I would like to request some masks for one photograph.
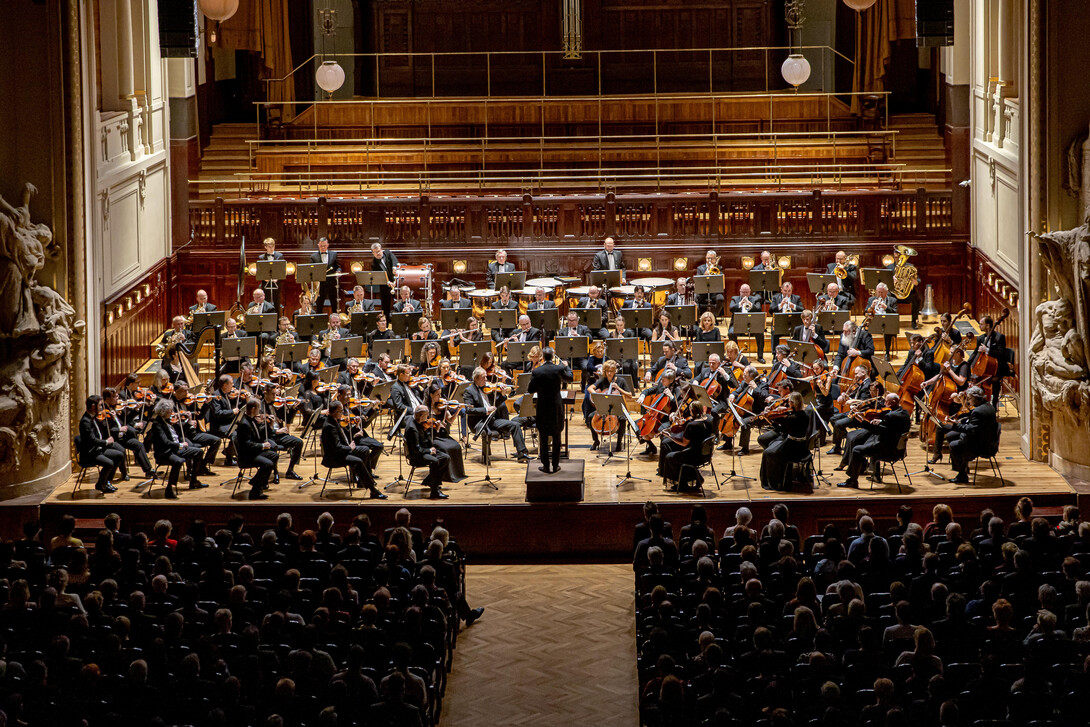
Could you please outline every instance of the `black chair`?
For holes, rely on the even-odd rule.
[[[1001,482],[1001,486],[1005,486],[1005,481],[1002,475],[997,456],[1002,428],[1001,422],[996,421],[996,434],[994,440],[994,445],[989,447],[985,450],[978,452],[974,462],[973,485],[976,485],[979,463],[981,458],[985,459],[990,465],[992,469],[993,475],[998,476]]]
[[[801,459],[789,461],[784,471],[784,477],[781,486],[781,491],[785,492],[789,491],[791,483],[797,480],[801,482],[804,478],[810,480],[811,490],[816,489],[815,474],[813,466],[813,449],[809,449]]]
[[[713,463],[713,455],[718,434],[709,437],[704,440],[701,447],[701,458],[695,463],[683,463],[678,474],[678,491],[682,489],[683,483],[687,483],[686,474],[691,469],[691,477],[697,484],[701,497],[706,497],[703,485],[703,478],[699,470],[706,466],[710,468],[718,490],[722,488]]]
[[[87,470],[93,467],[100,470],[101,466],[97,464],[86,466],[86,467],[79,463],[77,457],[77,464],[80,468],[80,470],[74,484],[72,495],[74,496],[76,491],[79,489],[87,473]],[[81,438],[78,434],[74,438],[74,445],[77,452],[80,452]]]
[[[333,467],[328,467],[324,478],[322,487],[319,494],[319,498],[323,497],[327,485],[330,479]],[[355,482],[347,465],[344,466],[345,474],[349,488],[350,494],[355,484]]]
[[[904,432],[898,441],[897,447],[893,455],[889,457],[874,457],[874,463],[879,469],[881,473],[884,464],[889,464],[898,489],[898,494],[901,494],[902,490],[896,470],[895,466],[898,462],[902,465],[910,486],[912,486],[911,479],[905,460],[907,452],[907,444],[910,434],[909,432]],[[876,480],[873,471],[869,479],[870,483],[871,490]]]

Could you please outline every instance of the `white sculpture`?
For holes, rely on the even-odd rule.
[[[67,399],[72,339],[82,335],[86,323],[75,320],[75,311],[58,292],[38,282],[37,276],[48,261],[61,253],[47,225],[31,223],[29,202],[36,189],[29,183],[25,186],[21,207],[14,207],[0,196],[0,467],[10,472],[38,460],[49,457],[59,436],[60,424],[67,415]]]

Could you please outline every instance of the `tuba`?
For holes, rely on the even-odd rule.
[[[908,262],[909,258],[917,255],[917,251],[910,247],[903,245],[895,245],[895,251],[898,256],[894,271],[893,292],[896,298],[902,300],[910,296],[917,285],[918,277],[917,267]]]

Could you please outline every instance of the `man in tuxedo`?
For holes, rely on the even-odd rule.
[[[499,299],[490,306],[495,310],[518,310],[519,306],[518,301],[513,299],[508,288],[504,285],[499,291]],[[499,328],[491,329],[491,335],[494,342],[499,343],[512,334],[515,329]]]
[[[547,298],[548,291],[542,287],[537,287],[534,292],[535,298],[528,306],[528,310],[545,310],[555,308],[555,303]]]
[[[137,427],[133,426],[125,417],[125,412],[116,411],[116,407],[121,403],[116,389],[111,387],[103,390],[102,399],[102,404],[105,409],[112,411],[107,420],[109,434],[119,446],[133,452],[135,462],[142,470],[145,478],[151,478],[154,472]],[[126,465],[123,457],[120,469],[123,479],[128,479]]]
[[[624,282],[625,270],[625,264],[621,252],[615,249],[615,243],[612,237],[606,237],[603,243],[603,249],[597,252],[594,257],[592,263],[592,269],[596,271],[609,270],[618,270],[622,271],[622,283]]]
[[[467,309],[471,308],[471,302],[462,297],[462,292],[460,287],[456,285],[452,285],[448,290],[449,297],[440,301],[440,307],[443,309]]]
[[[565,384],[573,381],[573,371],[562,362],[554,361],[554,353],[552,347],[545,347],[542,352],[543,364],[532,372],[527,392],[536,396],[536,423],[540,438],[539,446],[540,470],[546,473],[554,472],[559,469],[561,438],[565,421],[561,392]]]
[[[838,278],[841,282],[840,287],[845,295],[848,299],[848,305],[845,309],[850,309],[851,304],[854,303],[856,286],[859,274],[857,266],[849,262],[847,254],[842,250],[836,253],[834,262],[827,264],[826,274],[834,274],[838,265],[843,266],[847,274],[845,278]]]
[[[487,285],[487,289],[494,289],[495,281],[495,275],[498,273],[507,273],[516,271],[515,265],[507,260],[507,252],[503,249],[498,249],[495,254],[495,260],[488,263],[486,275]]]
[[[997,408],[1001,390],[1002,379],[1010,374],[1007,358],[1007,351],[1005,335],[997,330],[993,319],[989,315],[981,319],[981,323],[984,333],[977,337],[977,347],[970,360],[970,371],[979,356],[988,355],[996,359],[998,365],[995,376],[991,382],[992,388],[992,407]]]
[[[388,381],[393,378],[389,369],[391,361],[389,354],[385,352],[381,352],[378,356],[367,361],[363,366],[363,372],[378,376],[380,381]]]
[[[841,395],[848,404],[853,400],[862,401],[869,398],[872,381],[869,375],[869,368],[860,364],[853,371],[845,373],[852,379],[841,387]],[[826,453],[830,455],[842,455],[842,444],[848,435],[847,428],[855,425],[856,420],[850,416],[850,411],[834,413],[829,423],[832,430],[833,447]]]
[[[578,322],[578,315],[575,311],[569,310],[566,321],[562,323],[557,335],[561,337],[585,337],[589,343],[591,339],[591,332],[588,327]],[[584,370],[586,362],[586,356],[574,358],[571,362],[571,366],[573,370]]]
[[[166,331],[159,342],[169,347],[173,342],[177,346],[179,351],[187,355],[191,354],[196,341],[196,337],[191,330],[186,328],[186,319],[182,316],[174,316],[172,319],[172,328]]]
[[[392,311],[396,313],[418,312],[422,311],[421,303],[412,297],[412,289],[407,285],[402,285],[398,292],[398,300],[392,306]]]
[[[475,432],[475,438],[480,435],[483,424],[488,419],[488,430],[494,435],[509,435],[516,450],[518,461],[523,464],[529,461],[529,454],[526,447],[521,425],[523,420],[519,418],[512,420],[507,419],[506,395],[500,391],[486,396],[484,392],[487,376],[483,368],[476,367],[472,375],[472,384],[466,389],[463,399],[466,409],[468,426]],[[485,456],[490,457],[486,443]]]
[[[180,380],[175,385],[173,395],[168,399],[178,413],[188,411],[193,414],[188,421],[182,421],[182,429],[187,440],[200,447],[206,448],[204,462],[198,474],[203,475],[212,475],[210,468],[214,462],[221,444],[220,438],[208,432],[203,432],[199,430],[196,424],[198,417],[193,409],[194,405],[187,405],[185,401],[189,395],[189,384]]]
[[[221,439],[227,438],[229,430],[239,411],[240,403],[244,403],[247,397],[236,395],[233,378],[227,374],[222,374],[215,381],[213,397],[209,403],[207,410],[208,432]],[[233,466],[235,462],[233,449],[228,442],[226,453],[225,466]]]
[[[602,321],[602,326],[598,329],[592,332],[595,339],[604,339],[609,335],[606,326],[608,314],[608,303],[601,295],[601,289],[593,285],[589,286],[588,295],[581,297],[579,303],[579,308],[597,308],[601,311]]]
[[[802,323],[794,328],[791,335],[791,339],[814,344],[820,348],[823,353],[828,353],[829,347],[829,343],[821,326],[814,321],[814,313],[807,309],[802,311]]]
[[[888,287],[883,283],[878,283],[875,288],[874,295],[868,298],[865,310],[875,315],[892,314],[898,314],[897,299],[889,294]],[[884,334],[884,340],[886,360],[890,360],[892,345],[894,338],[894,334]],[[917,327],[913,323],[913,328]]]
[[[538,329],[532,326],[528,315],[521,315],[518,319],[517,327],[505,341],[510,342],[524,343],[529,342],[543,342],[542,332]],[[514,377],[514,370],[523,370],[523,362],[515,363],[505,360],[502,366],[509,376]]]
[[[264,289],[260,288],[255,288],[252,293],[252,302],[247,308],[246,313],[247,317],[254,315],[263,314],[276,313],[277,311],[273,304],[267,301]],[[247,329],[247,335],[252,336],[258,336],[265,341],[265,345],[275,345],[275,332],[262,332],[255,330],[251,331]]]
[[[269,261],[284,260],[283,254],[275,250],[275,240],[270,237],[263,239],[264,252],[256,258],[259,261]],[[260,282],[262,287],[266,292],[267,297],[278,311],[281,305],[279,284],[276,281],[268,280]]]
[[[802,309],[800,296],[793,293],[793,284],[788,281],[784,281],[781,286],[780,292],[773,295],[771,309],[772,313],[787,313],[798,312]]]
[[[816,309],[819,311],[830,311],[849,310],[853,301],[848,295],[842,292],[840,286],[834,282],[827,284],[826,293],[817,297],[817,305]]]
[[[802,371],[798,364],[789,358],[790,350],[788,346],[783,344],[775,346],[774,355],[772,367],[768,375],[770,380],[774,379],[782,369],[789,378],[789,380],[802,378]],[[796,386],[793,380],[791,385]]]
[[[319,286],[318,300],[313,301],[313,305],[316,312],[320,312],[325,304],[326,299],[330,302],[331,311],[336,311],[340,309],[339,277],[328,277]],[[318,250],[312,253],[310,257],[310,263],[321,263],[326,265],[326,275],[330,276],[341,271],[341,265],[336,252],[329,249],[330,245],[328,237],[322,236],[318,242]]]
[[[417,406],[424,402],[424,393],[410,385],[412,367],[407,364],[399,364],[396,369],[397,379],[392,386],[389,399],[389,403],[395,413],[395,417],[407,413],[411,414]]]
[[[276,407],[276,397],[279,392],[279,387],[273,383],[263,387],[260,405],[260,412],[265,418],[265,427],[263,431],[268,438],[277,445],[280,450],[290,452],[289,462],[285,475],[286,479],[293,480],[303,479],[295,472],[295,468],[302,456],[303,440],[290,434],[287,419],[286,407]]]
[[[968,466],[973,459],[982,454],[994,453],[998,447],[998,433],[997,412],[995,406],[987,402],[983,389],[977,386],[971,386],[965,391],[971,408],[967,418],[952,423],[949,427],[951,431],[946,438],[950,451],[951,466],[957,474],[953,482],[961,484],[968,484]]]
[[[260,401],[255,398],[249,398],[245,405],[245,412],[236,430],[238,461],[240,468],[253,468],[257,471],[249,481],[251,488],[248,500],[263,500],[269,497],[262,491],[267,489],[270,478],[277,466],[278,456],[276,443],[266,436],[264,422],[258,422],[257,418],[260,414]]]
[[[202,313],[213,312],[217,310],[216,306],[209,302],[207,292],[202,289],[197,291],[195,298],[196,298],[196,304],[189,306],[190,313]]]
[[[445,499],[449,497],[441,488],[443,477],[447,470],[450,457],[431,443],[428,431],[424,428],[423,423],[428,417],[429,413],[427,405],[422,404],[414,408],[411,419],[407,419],[405,429],[405,443],[409,462],[412,466],[420,468],[428,467],[428,474],[421,484],[429,489],[431,499]]]
[[[626,301],[623,306],[623,309],[633,309],[652,308],[651,304],[646,299],[646,291],[644,287],[638,285],[634,287],[633,298]],[[652,336],[652,332],[651,328],[640,328],[636,333],[641,340],[650,341]]]
[[[711,294],[698,294],[696,297],[696,302],[701,311],[706,310],[711,310],[717,317],[723,314],[724,293],[713,293]],[[705,258],[705,262],[698,267],[696,273],[698,276],[709,275],[708,270],[716,260],[717,256],[714,250],[707,250]]]
[[[726,400],[732,389],[737,386],[738,382],[730,371],[723,366],[719,354],[712,353],[708,356],[707,364],[699,374],[694,378],[694,382],[698,384],[706,390],[713,381],[718,382],[718,390],[714,396],[709,395],[713,402],[710,412],[717,416],[722,415],[727,406]]]
[[[319,333],[318,340],[322,342],[336,341],[351,337],[350,329],[343,327],[340,314],[334,312],[329,315],[327,330],[326,328]],[[344,358],[332,358],[332,347],[331,345],[327,354],[330,358],[328,364],[340,368],[344,363]]]
[[[176,488],[181,466],[188,461],[189,467],[189,488],[194,490],[208,487],[197,479],[200,467],[200,460],[204,453],[202,448],[186,438],[181,424],[173,424],[169,421],[173,410],[172,402],[168,399],[161,399],[155,404],[147,438],[150,438],[152,450],[157,464],[170,467],[166,482],[165,499],[177,499]]]
[[[384,272],[388,279],[388,284],[369,286],[367,291],[371,298],[380,300],[380,306],[388,318],[390,317],[395,277],[395,269],[398,263],[396,256],[392,252],[383,249],[382,243],[376,242],[371,245],[371,272]]]
[[[357,487],[369,489],[371,499],[386,499],[386,496],[377,489],[375,481],[365,462],[370,453],[364,448],[359,448],[350,438],[346,427],[341,426],[341,421],[344,415],[344,406],[340,401],[334,400],[329,405],[329,415],[326,419],[321,431],[322,465],[332,469],[347,467]]]
[[[847,320],[843,326],[838,351],[833,362],[833,368],[839,371],[844,364],[846,360],[856,356],[860,356],[867,361],[868,365],[874,353],[874,344],[872,336],[867,330],[859,328],[853,321]]]
[[[762,296],[752,294],[750,284],[742,284],[739,289],[739,295],[732,297],[729,304],[729,309],[732,315],[737,314],[753,314],[763,312],[763,301]],[[763,354],[765,339],[763,329],[752,332],[756,341],[757,355],[757,361],[761,363],[765,362]],[[738,340],[732,321],[728,329],[728,339],[735,342]]]
[[[875,421],[859,420],[856,425],[870,432],[870,436],[860,438],[849,444],[847,451],[846,479],[836,486],[848,488],[858,488],[858,476],[865,471],[869,458],[876,458],[874,464],[876,479],[880,479],[881,459],[888,459],[895,455],[901,437],[911,429],[911,418],[909,413],[899,406],[899,396],[894,393],[888,393],[885,398],[884,403],[890,410]]]
[[[86,399],[86,409],[80,420],[79,427],[79,436],[78,459],[80,466],[86,468],[99,465],[99,475],[94,489],[104,493],[116,492],[116,488],[110,482],[116,472],[123,464],[126,456],[124,450],[110,434],[108,423],[104,420],[100,421],[96,417],[103,411],[102,396],[92,395]]]
[[[760,255],[760,261],[751,269],[759,271],[765,271],[776,270],[778,269],[777,265],[773,263],[770,251],[764,250]]]
[[[692,371],[686,359],[678,353],[673,341],[665,340],[662,349],[663,354],[656,362],[652,369],[645,376],[645,382],[649,383],[655,379],[660,371],[664,369],[670,369],[675,371],[677,380],[688,379],[692,378]]]
[[[898,379],[902,379],[909,368],[914,363],[921,368],[926,378],[930,378],[939,372],[939,367],[935,364],[933,353],[925,344],[925,339],[920,334],[912,334],[910,341],[910,349],[903,364],[898,371]]]
[[[346,309],[346,313],[349,317],[354,313],[359,313],[373,311],[374,307],[373,301],[366,298],[366,293],[364,287],[360,285],[356,285],[353,289],[353,297]]]

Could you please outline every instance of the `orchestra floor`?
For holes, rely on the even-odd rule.
[[[271,488],[267,502],[247,502],[245,483],[231,495],[236,468],[215,467],[216,477],[204,479],[211,487],[197,492],[182,488],[178,501],[165,501],[161,480],[150,489],[143,481],[115,482],[119,491],[105,496],[93,489],[94,471],[78,491],[73,491],[75,476],[48,496],[42,504],[43,520],[69,512],[84,518],[99,518],[111,511],[127,511],[130,521],[151,522],[169,512],[199,512],[207,522],[223,522],[232,513],[246,511],[270,522],[280,510],[302,513],[309,523],[325,508],[345,521],[362,508],[374,513],[372,519],[383,523],[397,507],[409,505],[429,518],[461,523],[475,531],[486,551],[500,560],[527,551],[516,541],[530,510],[538,524],[551,523],[546,538],[527,544],[530,552],[542,555],[605,554],[620,552],[614,538],[629,531],[638,518],[641,503],[654,499],[686,520],[690,504],[704,501],[712,511],[731,512],[740,504],[752,504],[755,513],[765,513],[774,501],[789,501],[794,519],[850,519],[859,506],[890,515],[904,501],[921,511],[936,502],[976,501],[964,509],[995,507],[998,512],[1026,494],[1033,496],[1036,503],[1053,506],[1076,502],[1076,489],[1047,465],[1026,460],[1018,448],[1016,420],[1006,420],[999,455],[1003,484],[983,461],[976,484],[960,485],[923,473],[926,457],[917,440],[910,440],[907,462],[912,484],[898,466],[901,488],[887,470],[883,484],[874,485],[861,478],[859,490],[835,487],[841,473],[831,471],[840,459],[822,454],[820,466],[826,478],[812,491],[775,492],[763,490],[758,482],[729,477],[733,466],[737,474],[758,477],[761,455],[754,442],[754,453],[732,460],[730,453],[716,451],[713,462],[722,486],[718,487],[707,469],[704,495],[668,493],[655,475],[656,460],[633,453],[630,472],[637,480],[621,481],[628,467],[623,453],[608,459],[590,449],[590,435],[579,419],[573,419],[569,428],[571,457],[585,460],[584,501],[578,504],[530,504],[525,501],[527,467],[537,469],[537,459],[525,466],[505,457],[498,442],[491,477],[497,482],[495,491],[484,483],[447,485],[450,500],[434,501],[415,482],[406,495],[403,484],[386,488],[390,499],[378,502],[345,487],[343,471],[335,472],[323,496],[321,480],[302,487],[285,479]],[[384,455],[376,472],[379,482],[390,483],[399,476],[399,457]],[[466,470],[471,480],[485,476],[478,446],[467,455]],[[326,475],[311,455],[298,468],[303,477]],[[942,476],[951,474],[948,464],[935,467]],[[555,527],[569,534],[558,540]],[[410,469],[405,465],[400,471],[407,478]]]

